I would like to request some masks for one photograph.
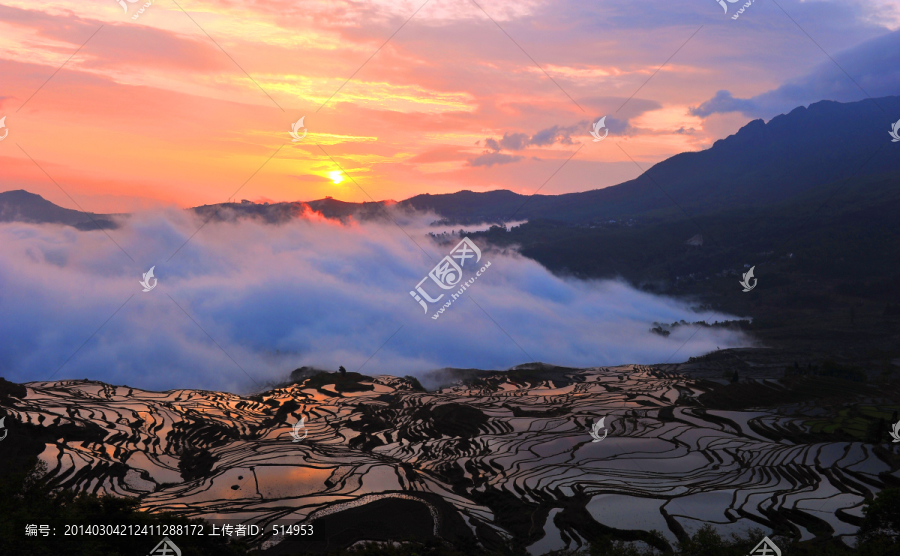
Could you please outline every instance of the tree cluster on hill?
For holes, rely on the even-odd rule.
[[[681,326],[697,326],[707,328],[723,328],[733,330],[738,330],[750,328],[751,322],[746,319],[721,321],[716,321],[712,323],[704,321],[696,321],[691,323],[681,320],[669,324],[665,323],[653,322],[654,326],[649,331],[664,337],[668,337],[673,330]]]
[[[785,367],[784,372],[784,377],[803,376],[810,376],[829,377],[858,382],[867,382],[867,375],[863,370],[850,366],[840,364],[830,360],[824,360],[821,365],[814,365],[810,362],[804,367],[795,362],[793,366]]]

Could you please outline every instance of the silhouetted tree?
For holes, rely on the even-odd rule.
[[[343,366],[340,366],[339,368],[339,372],[341,375],[345,375],[347,371],[346,370]]]
[[[874,500],[863,510],[865,517],[862,525],[859,530],[860,537],[864,544],[880,544],[879,548],[886,548],[884,554],[896,554],[895,550],[900,546],[900,489],[884,489],[877,494]]]

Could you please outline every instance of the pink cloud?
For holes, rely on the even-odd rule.
[[[360,190],[322,178],[337,167],[313,143],[317,141],[374,196],[401,199],[426,191],[502,188],[525,192],[537,187],[587,136],[586,120],[608,114],[612,139],[627,137],[632,155],[649,165],[681,151],[698,149],[736,130],[742,120],[712,116],[700,121],[688,112],[726,87],[737,98],[748,98],[774,87],[804,67],[823,61],[778,34],[760,42],[761,29],[716,22],[717,11],[685,6],[616,2],[591,6],[570,2],[495,2],[485,8],[554,80],[550,79],[471,2],[429,4],[373,56],[420,4],[416,2],[265,2],[219,0],[189,14],[228,52],[227,56],[179,10],[159,3],[136,24],[122,17],[114,4],[107,10],[74,4],[67,9],[0,7],[0,18],[14,47],[0,53],[0,72],[4,77],[0,111],[15,111],[96,29],[104,28],[6,125],[80,194],[109,204],[115,198],[155,199],[184,206],[222,201],[262,166],[266,167],[246,185],[247,195],[283,200],[331,195],[353,201],[369,200]],[[587,189],[617,184],[631,162],[610,142],[587,145],[547,187],[547,191]],[[844,29],[838,47],[884,32],[862,7],[800,6],[790,0],[785,9],[824,14],[815,24]],[[311,135],[306,143],[289,145],[289,126],[304,115]],[[43,180],[14,169],[4,175],[43,188]],[[24,157],[9,140],[0,146],[0,156],[16,159]],[[751,60],[731,43],[762,44]],[[676,57],[647,82],[663,61],[684,44]],[[353,78],[318,112],[319,106],[353,74]],[[683,43],[703,22],[704,28],[687,45]],[[297,175],[316,176],[298,186]],[[284,147],[270,163],[265,161],[280,146]],[[663,123],[655,111],[666,111]]]

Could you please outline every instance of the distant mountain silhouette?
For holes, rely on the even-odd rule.
[[[417,210],[431,210],[448,223],[502,222],[526,219],[545,219],[568,223],[584,223],[595,219],[624,218],[659,219],[682,218],[681,209],[692,216],[715,211],[764,206],[783,202],[819,187],[847,178],[900,171],[900,157],[887,132],[900,113],[900,96],[876,99],[886,113],[870,100],[848,103],[821,101],[774,118],[768,123],[756,119],[706,150],[678,154],[653,166],[637,178],[612,187],[576,193],[525,196],[504,189],[480,193],[465,190],[450,194],[421,194],[397,203],[390,201],[350,203],[328,198],[309,202],[260,204],[247,202],[206,205],[193,209],[202,216],[215,216],[220,219],[247,216],[260,217],[275,224],[301,215],[307,206],[329,218],[345,219],[351,216],[363,219],[384,217],[383,207],[388,205]],[[93,225],[85,213],[59,208],[39,197],[20,190],[0,194],[1,219],[62,223],[90,229]]]
[[[60,224],[72,226],[85,231],[94,230],[100,227],[108,229],[115,229],[118,225],[111,219],[111,215],[95,214],[89,214],[81,211],[68,209],[58,206],[38,195],[19,189],[0,193],[0,222],[26,222]]]
[[[285,222],[298,217],[308,211],[318,212],[327,218],[345,220],[351,216],[365,220],[376,218],[383,216],[383,207],[394,202],[378,202],[358,203],[346,202],[328,198],[307,202],[255,203],[244,200],[238,203],[225,203],[199,206],[192,209],[203,218],[215,218],[219,220],[230,220],[243,217],[259,218],[273,224]]]
[[[795,109],[766,123],[761,120],[751,121],[735,134],[717,142],[708,150],[678,154],[655,165],[638,178],[605,189],[551,196],[542,195],[524,196],[508,191],[477,193],[466,191],[443,195],[417,195],[399,205],[432,210],[448,219],[463,222],[542,218],[572,223],[594,219],[634,217],[680,212],[673,200],[690,214],[781,202],[820,186],[846,178],[900,171],[900,157],[888,134],[891,125],[900,115],[900,96],[877,99],[887,114],[869,100],[850,103],[823,101]]]
[[[767,123],[760,120],[751,121],[735,134],[717,142],[707,150],[678,154],[651,167],[639,177],[615,186],[583,192],[557,195],[521,195],[504,189],[480,193],[466,190],[450,194],[421,194],[397,203],[397,207],[433,211],[448,223],[468,224],[529,219],[545,219],[568,223],[582,223],[597,219],[650,218],[684,217],[675,203],[691,215],[747,207],[760,207],[782,202],[841,179],[900,171],[900,158],[888,134],[891,125],[900,114],[900,96],[877,99],[884,112],[870,100],[848,103],[821,101],[776,117]],[[327,217],[342,218],[352,215],[367,218],[378,216],[386,202],[356,204],[327,199],[306,203]],[[276,214],[285,210],[279,206],[300,203],[279,203],[262,207],[252,204],[212,205],[216,207],[230,206],[240,213]]]

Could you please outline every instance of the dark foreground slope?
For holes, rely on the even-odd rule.
[[[833,182],[781,203],[660,222],[619,222],[577,227],[544,220],[529,222],[508,232],[499,228],[471,235],[498,248],[514,248],[556,273],[584,278],[622,277],[644,290],[691,299],[697,305],[753,318],[752,332],[769,345],[785,348],[804,348],[820,354],[877,360],[900,358],[900,219],[900,173],[888,173]],[[743,292],[739,280],[752,265],[758,284],[751,292]],[[702,245],[690,245],[687,240],[702,236]],[[697,321],[705,318],[700,310]]]

